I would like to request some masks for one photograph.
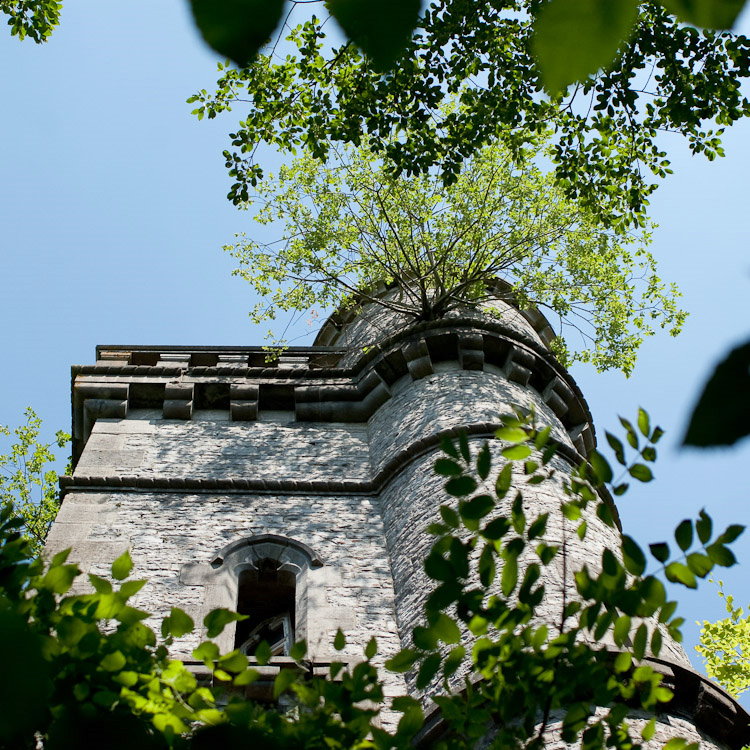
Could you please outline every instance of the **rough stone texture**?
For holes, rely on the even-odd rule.
[[[314,475],[319,479],[361,478],[369,473],[369,451],[366,426],[355,424],[320,424],[289,421],[285,423],[263,422],[195,421],[151,419],[147,420],[97,420],[76,469],[80,474],[180,477],[187,475],[200,478],[274,478],[301,479]]]
[[[114,350],[117,358],[73,371],[74,431],[80,456],[46,548],[51,552],[73,545],[73,556],[87,571],[106,576],[112,560],[129,547],[136,566],[135,574],[150,580],[134,603],[154,613],[154,624],[175,605],[185,609],[198,623],[211,607],[236,607],[238,573],[246,562],[240,552],[225,563],[216,557],[225,546],[269,533],[307,545],[324,564],[303,566],[297,576],[297,635],[307,637],[313,659],[325,662],[332,657],[332,639],[339,626],[347,633],[346,657],[356,660],[372,635],[378,637],[380,662],[409,642],[431,587],[421,565],[432,541],[424,529],[438,517],[443,480],[432,472],[440,434],[468,427],[473,451],[513,405],[533,409],[565,449],[555,465],[563,473],[580,452],[594,445],[586,407],[566,373],[543,352],[544,326],[499,302],[501,326],[484,314],[463,312],[456,326],[443,321],[400,332],[407,321],[374,308],[337,333],[329,327],[325,344],[346,342],[351,348],[343,355],[320,349],[289,350],[277,368],[249,368],[247,352],[170,349]],[[550,512],[547,539],[557,544],[565,534],[568,545],[568,576],[564,577],[559,558],[546,571],[547,597],[539,617],[556,623],[564,592],[573,596],[572,572],[585,564],[596,571],[604,547],[619,548],[618,534],[590,515],[588,536],[582,544],[558,511],[563,494],[558,481],[525,488],[526,515]],[[666,637],[662,659],[690,668],[683,650]],[[387,674],[387,693],[414,692],[411,679]],[[201,634],[194,634],[175,644],[175,655],[188,659]],[[363,345],[385,335],[387,343],[363,352]],[[225,649],[234,646],[231,627],[220,641]],[[502,446],[495,441],[491,446],[496,459]],[[218,393],[221,409],[207,397]],[[93,407],[116,401],[116,408]],[[200,364],[212,356],[216,365]]]

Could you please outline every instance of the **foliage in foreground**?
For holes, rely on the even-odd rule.
[[[415,34],[407,44],[396,68],[383,76],[352,43],[340,44],[329,36],[328,18],[309,18],[294,28],[287,43],[278,40],[245,69],[222,64],[215,92],[200,91],[190,99],[198,117],[214,117],[231,108],[240,108],[240,120],[224,156],[233,183],[228,198],[240,204],[263,176],[263,143],[286,154],[305,152],[324,161],[333,144],[371,147],[393,173],[416,174],[437,167],[447,184],[456,179],[466,158],[497,138],[511,149],[531,143],[540,133],[552,130],[554,147],[551,157],[558,186],[610,226],[642,225],[655,183],[671,170],[659,136],[665,130],[682,135],[693,153],[703,153],[710,159],[722,154],[721,129],[748,115],[750,106],[739,85],[750,73],[750,39],[726,32],[703,31],[681,24],[654,1],[632,6],[632,33],[609,68],[554,96],[546,96],[532,42],[535,15],[554,5],[518,0],[437,0],[426,5]],[[631,4],[588,0],[586,17]],[[561,16],[576,19],[557,39],[570,39],[582,24],[571,8]],[[596,48],[602,35],[592,34],[575,46],[580,54]],[[450,114],[443,111],[444,104],[458,95],[462,107]],[[554,55],[561,64],[574,56],[568,51]]]
[[[743,608],[735,606],[734,598],[724,592],[723,583],[719,581],[719,595],[724,601],[728,617],[715,622],[703,621],[700,633],[700,642],[696,649],[705,660],[706,672],[732,695],[738,697],[750,688],[750,614],[746,614]]]
[[[45,42],[59,22],[62,5],[61,0],[0,0],[0,14],[7,16],[7,24],[10,28],[10,34],[22,40],[28,38],[37,43]]]
[[[548,91],[555,93],[568,84],[582,80],[611,63],[632,34],[641,3],[637,0],[613,0],[608,3],[591,0],[552,0],[543,4],[529,4],[529,13],[533,21],[535,63]],[[366,54],[373,69],[381,73],[393,68],[403,54],[412,33],[421,31],[420,14],[422,3],[416,0],[325,0],[325,6],[345,36]],[[190,0],[196,23],[206,42],[218,52],[241,66],[246,65],[273,34],[281,32],[289,17],[285,12],[286,0]],[[731,29],[744,5],[744,0],[726,0],[722,2],[694,2],[690,0],[661,0],[661,5],[681,22],[716,29]],[[324,0],[304,0],[321,4]]]
[[[26,423],[12,429],[0,424],[0,437],[7,437],[12,441],[8,452],[0,453],[0,504],[11,507],[14,513],[22,522],[23,535],[28,539],[34,554],[41,553],[46,537],[59,509],[58,474],[52,466],[56,459],[54,448],[63,448],[70,440],[70,435],[60,430],[55,433],[54,443],[40,442],[39,437],[42,427],[42,421],[31,407],[25,409]]]
[[[544,139],[513,154],[499,144],[485,147],[467,160],[455,183],[446,187],[434,171],[394,179],[370,150],[349,148],[337,151],[327,164],[307,155],[280,169],[278,177],[262,182],[244,208],[255,207],[255,221],[273,225],[275,240],[264,242],[242,236],[237,244],[226,248],[240,264],[235,273],[246,279],[263,299],[251,312],[255,322],[275,318],[279,311],[307,312],[310,308],[338,309],[356,302],[372,302],[416,320],[435,320],[460,307],[475,306],[504,295],[495,282],[500,278],[511,287],[505,294],[512,304],[549,310],[560,322],[561,335],[554,348],[564,361],[591,361],[598,369],[619,368],[630,374],[641,342],[658,324],[676,335],[686,315],[676,307],[677,289],[660,281],[654,259],[646,250],[647,234],[606,230],[590,212],[565,197],[553,178],[534,163],[537,152],[546,146]],[[391,295],[382,295],[383,286],[396,287]]]
[[[610,508],[597,491],[606,484],[619,496],[627,489],[598,452],[569,475],[558,470],[549,428],[537,429],[530,415],[516,414],[497,433],[502,442],[500,471],[493,471],[492,450],[485,444],[473,456],[467,438],[444,442],[445,455],[434,465],[451,499],[440,507],[441,521],[428,529],[436,538],[424,566],[435,587],[426,604],[424,623],[413,630],[412,644],[385,662],[388,670],[405,673],[418,692],[428,688],[443,718],[445,731],[431,746],[469,749],[491,729],[493,748],[540,748],[555,716],[565,742],[581,741],[583,748],[633,748],[626,716],[634,706],[653,712],[673,695],[643,658],[661,653],[663,635],[679,640],[681,623],[658,575],[692,588],[716,566],[731,566],[735,560],[728,546],[744,529],[736,525],[715,536],[708,514],[681,522],[675,532],[676,554],[664,542],[650,546],[658,570],[647,574],[647,556],[631,538],[622,534],[620,551],[604,549],[599,570],[575,570],[576,597],[563,596],[560,611],[549,612],[549,596],[556,593],[544,570],[561,559],[574,538],[586,539],[588,518],[615,527]],[[8,506],[0,510],[0,660],[5,670],[0,686],[0,748],[35,747],[39,736],[47,749],[79,747],[82,736],[96,747],[193,748],[261,746],[271,748],[409,748],[424,725],[424,704],[406,695],[386,704],[375,660],[378,645],[373,637],[360,663],[333,662],[327,678],[314,676],[301,641],[291,651],[295,666],[281,669],[273,681],[273,697],[290,696],[295,708],[282,714],[277,707],[247,699],[244,691],[262,678],[257,667],[270,663],[270,648],[261,643],[252,660],[237,651],[224,655],[207,639],[193,653],[211,677],[202,683],[182,662],[168,658],[169,645],[194,630],[194,620],[175,607],[162,622],[159,636],[143,622],[149,615],[128,602],[147,582],[129,579],[133,565],[127,552],[112,564],[111,581],[89,574],[93,594],[71,593],[81,571],[60,552],[47,564],[35,558]],[[650,427],[646,412],[639,413],[638,429],[623,420],[635,457],[627,460],[624,445],[614,436],[607,437],[626,476],[648,482],[661,429]],[[549,514],[537,515],[525,500],[522,487],[555,480],[564,482],[566,497],[558,511],[563,536],[548,532]],[[205,617],[203,631],[209,640],[241,615],[216,609]],[[376,725],[382,709],[394,711],[399,723],[392,732]],[[655,718],[639,727],[640,738],[649,739],[655,732]],[[668,743],[669,750],[680,750],[688,744],[677,737]],[[339,631],[333,648],[343,650],[346,637]],[[616,646],[614,651],[597,644],[608,636]]]

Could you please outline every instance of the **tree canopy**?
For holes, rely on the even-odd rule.
[[[242,111],[238,128],[231,135],[231,147],[224,153],[233,184],[228,197],[239,204],[249,198],[249,190],[264,174],[257,146],[267,144],[282,151],[303,150],[324,160],[333,144],[365,145],[378,155],[393,173],[419,174],[436,166],[446,184],[455,180],[467,158],[498,137],[511,151],[550,130],[554,141],[550,157],[558,186],[611,226],[641,226],[656,181],[670,171],[660,132],[683,135],[693,153],[704,153],[710,160],[721,153],[721,128],[750,113],[750,104],[739,86],[750,73],[750,40],[732,33],[697,29],[680,23],[656,2],[645,2],[633,8],[632,32],[611,64],[560,93],[548,96],[537,66],[533,40],[535,18],[548,4],[518,0],[438,0],[425,6],[414,33],[392,70],[377,71],[353,42],[338,43],[328,18],[310,18],[289,33],[290,45],[277,40],[244,69],[222,65],[216,92],[201,91],[192,98],[197,116],[213,117],[233,107]],[[449,111],[441,108],[444,102],[458,96],[461,106]]]
[[[0,14],[7,16],[7,22],[12,36],[16,36],[21,40],[28,38],[38,43],[45,42],[59,22],[62,5],[61,0],[0,0]]]
[[[0,504],[13,508],[14,515],[22,521],[23,532],[33,552],[37,554],[41,552],[50,527],[59,509],[58,473],[53,467],[56,457],[54,453],[55,448],[63,448],[70,440],[70,435],[60,430],[56,432],[54,442],[42,442],[39,438],[42,427],[42,421],[33,409],[29,407],[25,411],[26,422],[12,429],[0,424],[0,437],[10,438],[11,442],[8,452],[0,454]]]
[[[732,695],[738,697],[750,688],[750,616],[744,608],[735,606],[734,597],[724,591],[723,583],[719,581],[719,595],[724,601],[727,617],[714,622],[706,621],[701,622],[700,642],[696,649],[705,661],[706,672]]]
[[[503,294],[520,307],[535,305],[559,322],[555,350],[563,360],[592,362],[598,369],[617,368],[631,372],[639,344],[657,325],[678,333],[685,315],[676,305],[677,289],[660,281],[654,259],[645,249],[648,233],[616,231],[602,227],[593,213],[567,198],[554,179],[537,165],[536,153],[544,149],[543,138],[513,154],[497,142],[469,156],[456,181],[445,187],[436,170],[395,178],[372,151],[362,148],[334,148],[327,163],[306,155],[281,168],[277,177],[264,180],[243,207],[255,209],[255,221],[273,225],[274,239],[266,243],[246,236],[227,249],[241,264],[236,271],[263,297],[251,312],[255,322],[276,317],[279,311],[306,312],[312,308],[336,309],[363,300],[374,301],[417,320],[436,319],[462,306],[475,306]],[[398,297],[382,297],[376,291],[377,287],[399,285]],[[497,292],[497,279],[507,282],[511,291]]]

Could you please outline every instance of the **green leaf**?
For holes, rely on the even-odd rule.
[[[421,689],[426,688],[433,679],[440,669],[442,662],[442,656],[438,653],[433,653],[426,657],[419,668],[416,681],[416,688]]]
[[[424,565],[425,570],[428,576],[434,580],[450,582],[456,579],[456,572],[451,562],[447,561],[439,552],[432,550],[425,560]]]
[[[676,542],[682,551],[686,551],[692,544],[693,538],[693,527],[692,523],[689,519],[685,519],[676,527],[674,534]]]
[[[94,589],[98,593],[111,593],[113,589],[112,584],[107,580],[93,574],[89,574],[88,578]]]
[[[434,469],[436,473],[445,476],[460,476],[463,470],[462,470],[461,466],[451,459],[444,458],[440,458],[435,461]]]
[[[522,443],[526,441],[528,437],[528,433],[522,428],[509,426],[505,426],[498,429],[495,433],[496,438],[509,443]]]
[[[460,639],[461,634],[459,628],[454,620],[444,613],[440,613],[435,620],[429,627],[438,637],[442,641],[447,644],[452,644],[457,643]]]
[[[694,409],[682,444],[702,447],[716,445],[731,445],[750,433],[750,341],[732,350],[718,365],[706,385]]]
[[[518,577],[518,567],[517,558],[514,556],[509,556],[505,558],[501,575],[501,589],[503,594],[507,597],[512,593],[517,583]]]
[[[648,742],[652,739],[655,733],[656,729],[656,718],[654,717],[648,721],[641,731],[641,735],[642,739]]]
[[[731,550],[722,544],[717,542],[706,547],[705,550],[709,557],[713,563],[722,567],[730,567],[736,564],[736,558]]]
[[[232,60],[240,67],[245,67],[250,63],[260,49],[270,38],[280,21],[284,5],[284,0],[190,0],[194,20],[203,38],[209,46],[221,55]]]
[[[106,672],[116,672],[121,670],[127,662],[125,657],[119,650],[107,654],[100,660],[100,665]]]
[[[213,669],[213,663],[219,658],[220,653],[217,645],[208,641],[204,641],[197,648],[193,650],[192,654],[194,658],[206,664],[209,668]]]
[[[445,485],[445,491],[449,494],[455,497],[463,497],[474,491],[477,487],[477,482],[471,476],[462,476],[458,477],[454,477],[448,480]]]
[[[333,643],[333,646],[336,651],[340,651],[344,649],[346,645],[346,639],[344,634],[340,628],[336,632]]]
[[[488,495],[479,495],[468,501],[461,502],[459,508],[459,512],[463,519],[477,520],[483,518],[493,509],[495,504],[493,498]]]
[[[599,483],[604,484],[612,481],[613,477],[613,472],[606,458],[597,450],[593,450],[588,457],[589,462],[594,473]]]
[[[631,623],[631,618],[626,615],[621,615],[615,622],[613,632],[614,639],[616,645],[621,646],[624,644],[629,636]]]
[[[194,625],[194,620],[181,609],[173,607],[170,612],[170,615],[163,619],[161,629],[163,637],[171,636],[179,638],[193,631]]]
[[[432,629],[420,626],[416,626],[412,631],[412,638],[414,643],[417,647],[427,651],[437,648],[438,644],[438,639],[436,634],[432,630]]]
[[[614,453],[617,460],[621,465],[626,465],[625,456],[623,443],[616,437],[609,432],[605,432],[606,439]]]
[[[495,485],[496,496],[501,499],[506,495],[511,485],[512,475],[512,463],[506,463],[498,475]]]
[[[484,442],[484,444],[478,453],[476,463],[477,469],[477,473],[482,480],[485,480],[489,474],[491,466],[491,456],[488,444]]]
[[[551,433],[551,426],[547,426],[539,430],[534,439],[534,444],[536,449],[540,450],[546,446],[549,440]]]
[[[377,641],[375,637],[371,637],[366,646],[364,652],[366,659],[371,660],[377,653]]]
[[[42,580],[42,586],[57,594],[64,594],[69,590],[74,580],[80,572],[77,566],[71,564],[67,564],[50,568],[44,576]]]
[[[665,567],[665,575],[668,580],[675,583],[680,583],[689,588],[697,588],[697,583],[696,578],[692,571],[684,564],[677,562],[673,562]]]
[[[273,691],[274,698],[278,698],[289,689],[291,685],[295,683],[297,678],[297,672],[293,669],[281,669],[276,677],[275,676]]]
[[[648,413],[643,409],[639,407],[638,411],[637,424],[640,431],[643,436],[648,439],[650,432],[650,422]]]
[[[651,643],[651,651],[654,656],[658,657],[662,647],[663,639],[662,635],[658,627],[655,627],[652,634]]]
[[[549,514],[545,513],[536,518],[530,525],[527,532],[527,539],[532,540],[543,535],[546,530]]]
[[[372,61],[372,68],[378,72],[384,72],[392,68],[403,52],[417,23],[421,5],[420,0],[326,0],[326,7],[341,27],[347,37],[359,47]]]
[[[629,474],[634,478],[642,482],[650,482],[653,478],[653,474],[650,468],[644,464],[635,464],[629,468]]]
[[[460,523],[460,520],[458,515],[454,509],[446,505],[441,505],[439,510],[441,517],[446,524],[454,529],[459,527]]]
[[[713,564],[709,557],[701,553],[695,552],[688,555],[687,554],[686,563],[690,569],[697,577],[704,578],[710,573],[713,568]]]
[[[133,568],[133,563],[129,551],[127,550],[113,562],[111,568],[112,577],[118,580],[124,580],[129,576]]]
[[[745,4],[745,0],[660,0],[665,8],[683,22],[705,28],[727,30],[733,27]]]
[[[616,672],[620,673],[625,672],[629,670],[632,664],[632,655],[628,652],[620,652],[615,659],[614,667]]]
[[[483,549],[478,562],[478,571],[481,584],[486,588],[492,584],[496,574],[496,569],[494,547],[490,544],[486,544]]]
[[[462,457],[467,465],[470,461],[470,452],[467,434],[465,431],[461,431],[458,436],[459,449]]]
[[[268,643],[263,639],[256,648],[254,656],[260,666],[264,666],[267,665],[272,657],[272,652]]]
[[[519,444],[507,447],[502,450],[502,455],[507,459],[513,461],[526,459],[532,453],[532,449],[527,444]]]
[[[261,677],[261,673],[257,669],[249,668],[236,676],[233,681],[233,685],[238,686],[246,686],[250,685],[256,681]]]
[[[481,532],[482,536],[487,539],[494,541],[500,539],[507,534],[511,526],[509,519],[506,517],[498,517],[487,524]]]
[[[637,629],[633,641],[633,654],[637,660],[643,659],[645,655],[648,638],[648,631],[645,624],[641,623]]]
[[[237,674],[244,672],[248,666],[248,659],[246,655],[236,650],[221,656],[218,661],[218,664],[221,669]]]
[[[732,524],[725,530],[717,540],[723,544],[733,543],[745,530],[745,525]]]
[[[639,447],[639,443],[638,436],[634,427],[628,420],[619,416],[619,420],[626,432],[626,437],[627,441],[632,448],[637,450]]]
[[[701,544],[706,544],[711,538],[713,526],[711,517],[702,509],[699,513],[699,518],[696,522],[696,531]]]
[[[247,615],[242,615],[223,608],[218,608],[209,612],[204,618],[203,623],[207,630],[206,634],[208,638],[213,638],[221,634],[226,626],[233,622],[247,619]]]
[[[650,544],[649,547],[650,551],[654,558],[658,561],[662,563],[666,562],[670,555],[670,552],[668,544],[662,542]]]
[[[459,453],[454,443],[449,437],[445,436],[441,438],[440,445],[442,451],[450,456],[455,459],[459,459],[460,457]]]
[[[622,535],[622,544],[623,562],[626,569],[634,575],[638,576],[642,575],[646,567],[646,557],[638,544],[630,536]]]
[[[403,649],[384,663],[387,670],[398,673],[402,673],[409,670],[419,658],[419,652],[412,649]]]
[[[571,83],[582,81],[613,62],[619,47],[629,38],[636,18],[637,6],[635,0],[608,0],[604,3],[597,0],[552,0],[543,5],[535,22],[532,49],[539,66],[545,90],[554,95],[564,90]]]
[[[301,661],[306,656],[307,652],[307,643],[304,639],[294,643],[291,648],[289,653],[290,657],[296,661]],[[373,642],[374,638],[370,640]],[[367,647],[369,649],[369,643]]]

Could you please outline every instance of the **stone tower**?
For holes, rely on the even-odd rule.
[[[133,603],[161,617],[178,605],[200,622],[208,610],[222,605],[250,615],[244,625],[228,628],[219,640],[224,649],[251,647],[261,637],[272,643],[276,656],[266,669],[269,679],[291,661],[284,655],[292,639],[306,637],[313,665],[323,670],[333,657],[332,640],[338,627],[347,632],[347,655],[356,660],[373,634],[385,656],[406,645],[430,588],[421,565],[431,541],[424,531],[442,502],[442,479],[431,470],[442,438],[465,430],[474,442],[492,437],[500,415],[515,405],[534,408],[563,446],[559,461],[574,463],[596,444],[589,411],[577,386],[546,348],[551,331],[541,314],[523,313],[499,301],[492,316],[468,311],[417,325],[373,305],[356,315],[334,316],[322,329],[313,347],[291,348],[270,365],[262,347],[98,346],[96,363],[72,368],[74,474],[61,480],[65,500],[47,542],[51,552],[70,546],[84,570],[106,576],[113,559],[129,548],[138,574],[150,581]],[[678,733],[708,746],[738,748],[747,742],[747,714],[721,691],[693,671],[683,651],[674,643],[665,645],[661,665],[677,695],[662,720],[653,747]],[[571,552],[573,569],[600,559],[602,547],[619,545],[615,533],[602,524]],[[559,489],[544,483],[527,492],[527,502],[540,510],[560,507]],[[396,695],[413,690],[408,677],[388,675],[385,693]],[[200,635],[177,641],[175,655],[188,662]]]

